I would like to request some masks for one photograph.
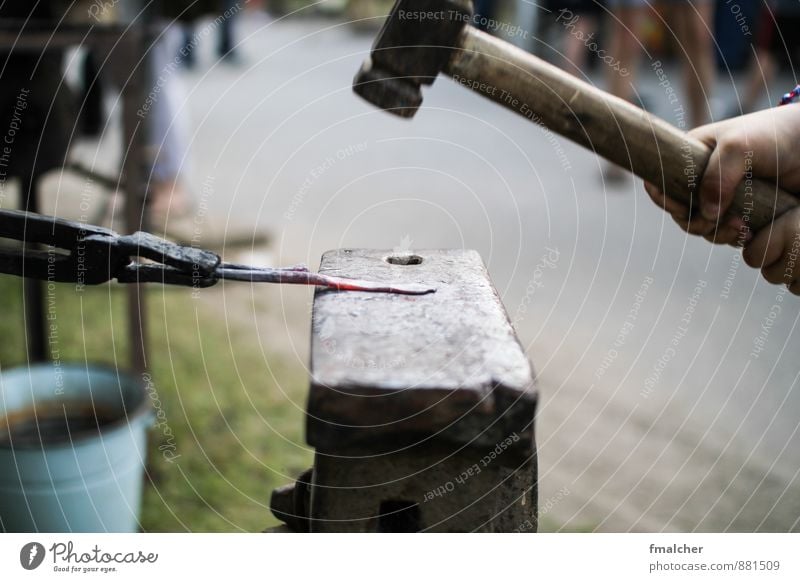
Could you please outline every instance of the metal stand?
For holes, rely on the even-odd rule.
[[[62,50],[66,47],[79,44],[103,51],[114,51],[117,66],[123,69],[125,82],[123,89],[123,149],[124,155],[122,187],[125,193],[125,225],[128,233],[147,229],[145,206],[147,191],[147,161],[145,155],[145,130],[136,113],[143,102],[147,90],[148,68],[145,54],[151,36],[147,20],[127,25],[61,25],[48,21],[19,21],[8,19],[0,23],[0,52]],[[39,361],[47,358],[44,305],[41,281],[25,281],[25,306],[29,361]],[[143,372],[147,366],[146,349],[147,341],[145,296],[138,285],[131,285],[127,291],[127,307],[130,341],[130,366],[134,372]],[[36,186],[38,177],[23,174],[24,209],[34,212],[38,211]],[[47,140],[43,139],[43,147],[47,147]]]
[[[48,355],[46,348],[46,332],[44,295],[43,290],[46,283],[41,281],[25,278],[23,282],[26,330],[27,355],[29,363],[46,361]],[[21,188],[24,193],[22,201],[22,206],[25,211],[39,213],[39,208],[37,192],[38,176],[33,175],[21,178]]]

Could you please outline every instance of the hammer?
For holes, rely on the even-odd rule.
[[[421,85],[431,85],[441,72],[457,82],[530,120],[588,148],[610,161],[627,169],[695,209],[693,198],[709,160],[711,149],[705,144],[659,118],[623,100],[601,90],[514,46],[480,31],[470,25],[473,15],[472,2],[468,0],[397,0],[362,67],[355,76],[353,88],[358,95],[379,107],[402,117],[413,117],[422,102]],[[796,198],[773,183],[756,179],[740,183],[728,214],[742,216],[749,227],[758,230],[799,203]]]

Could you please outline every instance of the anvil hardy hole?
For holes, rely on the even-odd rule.
[[[421,531],[421,518],[419,505],[411,501],[401,500],[386,500],[380,503],[377,532],[382,533],[415,533]]]
[[[411,265],[418,265],[422,263],[423,259],[421,256],[413,254],[406,254],[402,255],[389,256],[385,259],[389,264],[406,266]]]

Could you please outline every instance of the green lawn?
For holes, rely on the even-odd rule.
[[[307,379],[302,364],[262,353],[255,325],[224,318],[221,289],[205,289],[197,300],[189,290],[154,286],[148,289],[149,312],[150,364],[154,385],[166,422],[151,432],[149,467],[142,514],[142,528],[147,531],[258,531],[277,523],[267,508],[271,491],[311,465],[312,457],[303,441],[303,410]],[[57,285],[47,304],[53,308],[58,329],[58,346],[62,361],[108,363],[124,368],[128,365],[124,287],[116,284],[76,292],[73,285]],[[0,321],[0,364],[4,369],[25,362],[22,310],[21,279],[0,276],[0,294],[5,304]],[[158,447],[174,443],[174,461],[167,460]]]

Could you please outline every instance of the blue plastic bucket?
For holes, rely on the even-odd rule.
[[[45,364],[11,369],[0,374],[0,532],[137,532],[146,456],[147,430],[153,419],[144,384],[128,375],[109,368],[74,365]]]

